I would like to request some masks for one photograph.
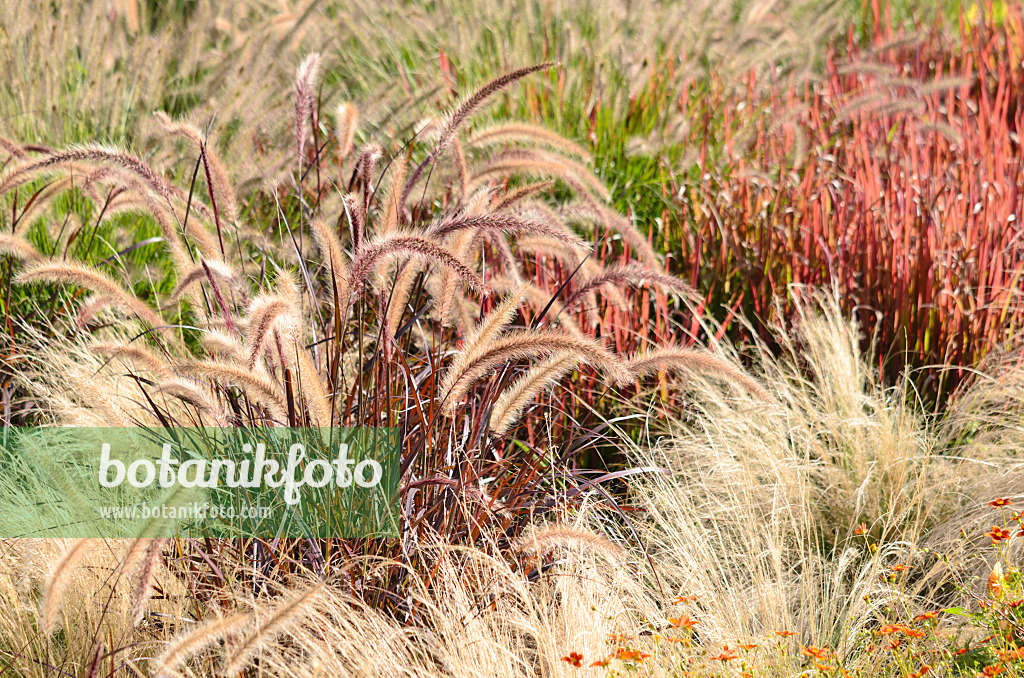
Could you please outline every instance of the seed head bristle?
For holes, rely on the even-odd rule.
[[[432,227],[429,232],[431,237],[439,239],[463,230],[494,231],[511,234],[526,234],[551,238],[559,241],[564,245],[584,252],[588,247],[578,236],[563,229],[553,227],[546,223],[513,213],[503,212],[490,212],[492,213],[462,215],[446,218]]]
[[[338,301],[341,306],[339,310],[344,324],[347,317],[349,298],[349,275],[348,257],[344,252],[339,239],[334,231],[322,220],[315,219],[310,222],[313,235],[320,249],[324,264],[327,268],[337,292]],[[334,288],[327,293],[333,298]]]
[[[579,190],[578,194],[585,200],[582,205],[577,204],[564,211],[571,218],[585,218],[604,224],[621,236],[624,242],[630,246],[636,256],[650,267],[655,268],[662,267],[661,259],[651,246],[646,236],[637,230],[629,220],[610,209],[601,205],[586,193]]]
[[[515,331],[489,341],[475,341],[459,353],[447,370],[441,390],[445,397],[444,408],[447,413],[453,412],[473,384],[493,369],[510,361],[559,352],[569,352],[580,362],[597,366],[607,373],[616,383],[625,383],[630,377],[630,373],[619,359],[594,339],[550,331]]]
[[[56,563],[48,578],[42,605],[42,629],[47,636],[51,636],[56,626],[58,612],[63,594],[69,583],[71,577],[78,564],[84,557],[93,544],[92,540],[86,539],[77,539]]]
[[[257,620],[254,624],[255,628],[240,643],[226,663],[222,675],[238,675],[254,654],[265,644],[271,642],[290,625],[296,622],[318,603],[323,594],[323,585],[317,585],[289,596],[275,607],[264,621]]]
[[[524,185],[511,190],[500,197],[493,207],[494,211],[500,211],[514,206],[526,199],[537,194],[545,191],[554,186],[555,182],[551,180],[545,180]]]
[[[358,109],[353,103],[340,103],[336,110],[336,135],[339,145],[339,156],[343,159],[347,157],[353,150],[354,139],[358,125]]]
[[[58,167],[77,162],[99,163],[125,171],[132,177],[141,180],[146,187],[169,202],[176,200],[182,202],[187,198],[180,190],[163,180],[155,171],[139,158],[125,150],[93,144],[87,144],[53,152],[34,162],[19,166],[0,182],[0,195],[11,189],[9,182],[25,175],[31,175],[41,170]],[[209,217],[208,211],[200,203],[193,203],[193,209]]]
[[[405,234],[394,234],[371,242],[362,249],[351,265],[350,288],[354,292],[360,289],[378,264],[385,260],[406,256],[416,259],[424,263],[435,264],[456,274],[464,283],[476,290],[481,286],[479,276],[449,251],[432,240],[421,236]]]
[[[473,134],[466,144],[472,146],[484,146],[507,143],[533,142],[542,144],[574,156],[585,157],[589,155],[588,151],[578,144],[546,128],[536,125],[514,122],[506,122],[491,126]]]
[[[317,368],[308,351],[300,342],[293,340],[290,352],[295,361],[299,386],[311,417],[313,426],[328,427],[332,425],[333,417],[333,407],[328,396],[328,389],[324,384]]]
[[[151,594],[158,569],[162,561],[163,549],[168,540],[164,538],[152,538],[143,557],[139,575],[134,594],[133,625],[137,627],[142,620]]]
[[[314,107],[314,92],[320,69],[320,55],[316,53],[311,53],[301,62],[296,71],[295,86],[295,131],[298,155],[301,159],[304,153],[307,136],[306,126]]]
[[[54,179],[34,193],[30,203],[26,205],[21,213],[17,215],[14,231],[15,235],[24,235],[41,214],[49,207],[56,198],[75,186],[76,182],[82,181],[79,177],[65,176]]]
[[[287,401],[282,391],[266,374],[264,370],[255,370],[232,363],[205,360],[181,365],[176,368],[180,373],[190,376],[222,382],[227,385],[238,387],[257,403],[267,408],[273,417],[281,421],[286,420],[288,408]]]
[[[170,377],[172,373],[170,367],[163,358],[147,348],[133,344],[117,344],[102,342],[90,344],[89,350],[96,354],[109,356],[127,362],[131,362],[148,370],[158,378]]]
[[[466,157],[461,143],[457,135],[452,139],[453,157],[455,166],[456,182],[455,196],[458,203],[465,201],[468,182],[468,170]]]
[[[205,348],[214,355],[232,359],[244,365],[246,359],[245,348],[235,334],[229,334],[225,332],[216,330],[212,330],[204,334],[201,340]]]
[[[0,150],[8,154],[11,158],[20,159],[26,157],[26,154],[21,145],[1,135],[0,136]]]
[[[484,183],[494,178],[511,174],[544,175],[560,179],[571,185],[578,185],[595,194],[603,200],[610,200],[610,195],[606,187],[589,169],[578,163],[557,155],[534,149],[515,149],[498,154],[478,168],[470,178],[467,190],[472,191]]]
[[[60,262],[56,263],[41,263],[24,270],[16,276],[15,281],[21,284],[44,281],[62,283],[71,283],[91,290],[110,299],[112,303],[132,312],[152,327],[160,327],[165,324],[158,314],[141,300],[126,291],[115,281],[106,274],[86,265]]]
[[[434,162],[446,151],[447,147],[460,127],[478,107],[492,95],[528,75],[554,66],[554,62],[547,62],[515,70],[492,80],[474,93],[457,106],[447,118],[438,135],[436,145],[424,160],[413,172],[406,183],[402,201],[404,205],[410,191],[422,174],[425,168]]]
[[[211,645],[240,630],[249,617],[247,613],[238,613],[213,620],[199,626],[187,633],[178,634],[169,643],[162,654],[154,660],[155,668],[152,673],[153,678],[169,678],[179,675],[177,668],[190,657],[200,652]]]
[[[12,256],[30,263],[36,263],[44,261],[45,257],[41,254],[27,241],[17,235],[7,233],[0,235],[0,253]]]
[[[217,154],[206,141],[202,132],[194,125],[184,122],[172,120],[166,113],[159,111],[154,114],[167,134],[174,136],[180,136],[188,140],[196,152],[201,153],[211,186],[211,203],[217,203],[228,221],[234,221],[237,217],[237,205],[231,183],[222,162]]]
[[[520,416],[529,403],[544,389],[556,383],[566,374],[574,369],[578,363],[574,355],[567,352],[556,352],[532,368],[503,392],[496,402],[491,414],[491,430],[498,435],[506,433]]]
[[[386,210],[380,227],[376,232],[377,237],[382,238],[398,232],[403,218],[404,205],[402,191],[403,183],[407,168],[405,161],[401,159],[391,165],[392,176],[389,191],[386,202]]]
[[[376,144],[371,143],[362,147],[358,158],[356,164],[362,184],[363,192],[363,197],[362,212],[364,224],[369,209],[373,184],[373,175],[374,167],[381,157],[383,152],[380,146]]]
[[[387,325],[393,335],[398,331],[401,319],[405,312],[408,301],[420,270],[418,262],[410,261],[405,263],[398,273],[388,301],[389,305],[387,319]]]
[[[680,279],[673,276],[655,271],[633,264],[622,266],[616,266],[605,269],[597,275],[584,280],[582,284],[573,291],[573,295],[566,301],[566,306],[570,308],[589,292],[601,289],[614,289],[625,286],[640,286],[646,283],[650,283],[664,290],[692,298],[700,297],[690,286]]]
[[[762,400],[768,403],[776,403],[775,399],[754,379],[722,360],[707,352],[684,347],[670,346],[655,349],[632,357],[626,361],[626,368],[635,379],[655,373],[663,369],[696,372],[718,377],[741,386]]]
[[[498,292],[506,293],[519,291],[523,299],[539,312],[547,309],[544,320],[549,323],[556,322],[572,335],[580,337],[585,336],[578,325],[569,312],[564,312],[565,306],[550,292],[530,282],[521,282],[517,284],[514,279],[503,276],[494,276],[489,282],[492,289]]]
[[[518,312],[523,297],[526,293],[526,285],[522,284],[517,288],[510,290],[502,301],[493,308],[487,315],[483,317],[478,325],[471,330],[466,339],[467,345],[471,344],[488,343],[512,321]]]
[[[226,411],[207,394],[191,382],[177,377],[171,377],[158,383],[152,392],[156,394],[165,394],[177,398],[194,406],[199,410],[208,413],[213,419],[214,425],[218,427],[228,427],[230,418]]]
[[[177,300],[188,288],[197,282],[207,278],[207,268],[213,274],[230,285],[238,284],[238,279],[233,269],[223,262],[214,260],[203,260],[199,265],[192,267],[180,277],[176,286],[171,295],[171,299]]]
[[[615,561],[619,561],[624,555],[621,549],[605,538],[591,532],[571,527],[556,525],[550,525],[536,530],[520,539],[515,549],[520,553],[526,553],[543,554],[558,548],[581,548],[600,553]]]

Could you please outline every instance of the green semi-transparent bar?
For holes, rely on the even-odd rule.
[[[171,537],[175,536],[360,538],[398,536],[399,430],[392,428],[75,428],[0,428],[0,538],[49,537]]]

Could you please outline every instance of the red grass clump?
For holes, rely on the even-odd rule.
[[[699,160],[701,180],[688,182],[677,191],[689,229],[672,244],[691,280],[702,282],[709,308],[737,309],[768,322],[773,302],[788,284],[837,285],[846,308],[855,310],[867,339],[877,338],[879,367],[891,383],[908,367],[951,366],[954,370],[924,370],[917,382],[931,396],[946,394],[966,376],[966,369],[994,350],[1020,348],[1014,339],[1024,324],[1024,306],[1021,302],[1024,243],[1022,192],[1024,177],[1020,140],[1024,119],[1024,11],[1019,3],[1005,7],[998,22],[989,17],[970,27],[962,16],[958,39],[937,22],[930,30],[906,36],[889,29],[886,13],[874,3],[868,36],[858,43],[851,28],[846,48],[829,53],[821,79],[786,82],[757,95],[753,75],[746,95],[716,94],[713,87],[699,105],[724,111],[721,159],[708,158],[706,128],[693,130],[692,140],[704,144]]]

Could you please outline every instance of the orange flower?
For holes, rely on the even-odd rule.
[[[1012,504],[1012,501],[1008,498],[997,498],[989,503],[989,505],[994,508],[1001,508]]]
[[[811,645],[806,646],[800,645],[800,652],[805,656],[812,657],[816,659],[823,659],[827,658],[829,653],[828,648]]]
[[[987,590],[990,597],[995,598],[1001,598],[1003,594],[1003,572],[1001,563],[996,563],[987,578]]]
[[[818,662],[815,662],[815,667],[820,671],[829,671],[833,669],[834,668],[830,665],[826,665]]]
[[[866,524],[862,522],[855,527],[854,534],[855,536],[859,536],[864,535],[868,532],[868,528]]]
[[[934,619],[938,617],[939,612],[935,611],[930,611],[919,615],[914,618],[914,622],[926,621]]]
[[[606,642],[616,644],[623,644],[633,640],[633,637],[622,634],[609,633]]]
[[[745,650],[751,650],[755,649],[759,647],[759,645],[754,643],[750,643],[752,644],[743,644],[739,645],[739,648]]]
[[[682,627],[688,630],[692,629],[694,625],[700,624],[700,621],[691,619],[687,614],[680,618],[669,618],[668,620],[674,629]]]
[[[994,524],[990,532],[985,533],[985,535],[991,538],[993,547],[994,546],[998,545],[1000,541],[1009,540],[1012,536],[1010,532]]]
[[[623,648],[618,648],[614,656],[617,660],[626,661],[641,662],[645,659],[651,656],[638,650]]]
[[[905,626],[897,624],[886,624],[879,629],[879,635],[888,635],[896,633],[901,633],[913,638],[920,638],[925,635],[922,631],[911,629]]]
[[[562,660],[568,663],[572,666],[578,668],[582,667],[583,655],[579,653],[575,652],[570,652],[569,655],[562,657]]]
[[[1024,603],[1024,599],[1019,599],[1014,601],[1009,601],[1005,604],[1011,608],[1016,608],[1020,606]]]
[[[1015,645],[1013,650],[996,650],[995,652],[999,659],[1004,662],[1009,661],[1018,661],[1024,658],[1024,648],[1017,648]]]
[[[593,667],[607,667],[611,659],[607,658],[602,660],[598,660],[594,662],[589,666]]]
[[[910,674],[910,678],[921,678],[931,670],[930,666],[925,664],[920,667],[917,671]]]
[[[710,657],[711,660],[715,660],[720,661],[727,662],[737,658],[736,650],[725,646],[720,654]]]
[[[898,564],[893,566],[890,569],[894,572],[902,572],[908,569],[907,568],[906,566],[901,564]]]
[[[774,631],[775,635],[785,638],[791,636],[796,635],[795,632],[784,630],[782,631]]]
[[[1005,667],[998,665],[991,665],[983,668],[982,671],[977,674],[980,678],[990,678],[999,674],[1005,671]]]
[[[965,654],[969,651],[968,650],[967,648],[959,648],[954,654],[958,656],[961,655]]]
[[[674,604],[679,604],[693,602],[699,599],[700,595],[689,595],[685,596],[679,596],[671,601]]]

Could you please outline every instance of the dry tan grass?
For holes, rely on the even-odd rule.
[[[582,512],[575,523],[539,524],[518,542],[521,564],[503,558],[487,544],[473,548],[420,545],[432,560],[430,587],[411,571],[409,591],[419,615],[411,626],[360,603],[339,580],[314,589],[299,584],[279,600],[254,599],[244,594],[227,607],[213,606],[199,619],[160,636],[161,651],[151,653],[145,675],[211,675],[215,667],[245,668],[258,656],[258,675],[387,675],[502,676],[575,675],[562,657],[575,650],[590,662],[608,655],[607,633],[633,635],[634,646],[653,653],[654,641],[642,631],[682,612],[666,604],[672,596],[697,594],[685,613],[700,621],[696,646],[716,653],[723,645],[769,636],[776,630],[793,630],[804,644],[829,645],[852,665],[865,661],[855,635],[875,622],[887,599],[881,574],[889,563],[906,563],[922,575],[907,582],[908,615],[933,607],[948,594],[940,583],[988,573],[990,566],[957,549],[949,532],[955,525],[980,534],[993,495],[1012,496],[1021,483],[1024,421],[1020,366],[1006,365],[962,395],[945,419],[929,422],[906,392],[878,388],[867,359],[856,352],[855,329],[826,299],[821,306],[805,305],[799,334],[782,334],[783,355],[754,350],[753,368],[775,403],[767,406],[753,394],[723,388],[719,379],[692,374],[687,387],[696,396],[691,417],[683,421],[653,407],[649,421],[661,440],[634,449],[635,462],[670,470],[633,479],[634,503],[645,508],[638,544],[587,525],[607,524],[598,512]],[[44,599],[61,601],[51,620],[93,608],[66,594],[69,585],[92,577],[81,552],[70,564],[56,566]],[[128,639],[153,631],[131,628],[131,611],[141,596],[127,589],[111,623]],[[16,634],[45,617],[46,606],[0,615],[2,634]],[[111,571],[128,559],[147,561],[146,553],[130,543],[92,562]],[[28,569],[23,556],[0,577],[0,596],[14,595]],[[656,676],[678,667],[681,657],[667,645],[643,665]],[[487,342],[499,339],[510,312],[499,307],[478,332]],[[758,667],[767,676],[800,670],[798,658],[785,656]],[[874,558],[852,532],[863,521],[883,547]],[[542,556],[554,559],[545,574],[530,580],[519,567]],[[60,651],[80,659],[85,636],[76,633]],[[739,370],[738,356],[722,345],[714,358]],[[952,556],[948,562],[920,553],[923,545]]]
[[[648,413],[652,434],[664,434],[661,442],[637,453],[637,463],[669,468],[671,476],[653,475],[634,485],[635,499],[649,511],[644,531],[661,579],[674,591],[700,594],[701,636],[712,644],[789,629],[798,632],[804,644],[827,645],[860,662],[858,633],[878,620],[886,603],[885,566],[903,562],[916,573],[904,586],[910,616],[941,605],[951,595],[950,581],[967,579],[987,563],[963,556],[969,544],[956,545],[959,528],[981,535],[992,497],[1012,495],[1024,478],[1021,408],[1001,408],[984,426],[998,435],[962,436],[966,420],[983,421],[970,404],[991,398],[993,383],[982,380],[962,401],[967,409],[930,422],[908,389],[882,389],[870,368],[871,360],[857,351],[857,328],[844,318],[833,300],[821,296],[819,305],[803,301],[801,326],[796,333],[780,333],[784,354],[774,355],[762,346],[753,353],[755,370],[774,404],[766,406],[746,395],[731,395],[711,379],[696,377],[688,381],[696,406],[685,421],[660,410],[654,400]],[[861,522],[882,548],[874,559],[854,530]],[[924,546],[954,556],[947,562],[921,552]],[[717,357],[740,369],[737,357],[724,351]]]

